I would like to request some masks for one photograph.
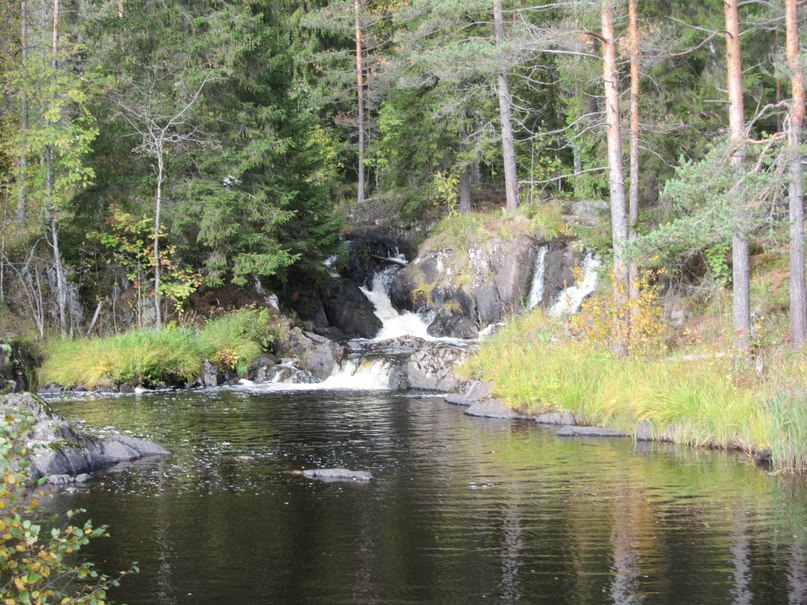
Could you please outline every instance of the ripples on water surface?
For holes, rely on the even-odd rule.
[[[174,393],[55,403],[58,412],[96,428],[113,427],[151,438],[173,450],[174,456],[105,473],[71,493],[58,493],[50,505],[55,510],[84,507],[96,522],[110,524],[112,539],[94,542],[86,552],[108,570],[123,569],[138,560],[141,574],[126,579],[113,598],[131,604],[374,603],[807,603],[807,491],[802,480],[770,476],[733,455],[617,440],[565,440],[532,423],[474,419],[438,398],[417,399],[393,393],[323,392],[261,393],[216,391]],[[293,469],[332,467],[370,470],[377,478],[368,485],[313,482],[290,475]]]

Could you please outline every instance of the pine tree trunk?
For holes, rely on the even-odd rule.
[[[518,206],[518,194],[517,175],[512,124],[512,101],[506,69],[503,66],[498,75],[498,97],[500,113],[505,182],[506,206],[509,211],[515,211]],[[501,0],[494,0],[494,27],[497,44],[502,47],[505,42],[505,36],[503,14]]]
[[[789,142],[789,170],[790,174],[789,191],[790,235],[790,307],[791,341],[794,350],[802,349],[807,338],[807,289],[805,285],[804,210],[803,172],[799,147],[802,141],[805,106],[805,96],[802,66],[799,55],[800,46],[799,41],[797,0],[786,0],[786,36],[787,58],[791,74],[792,101],[790,110],[788,134]]]
[[[362,54],[361,0],[354,0],[355,25],[356,65],[357,75],[358,109],[358,201],[363,202],[365,198],[365,169],[364,165],[365,147],[364,102],[364,84]]]
[[[628,4],[629,16],[630,56],[630,152],[629,185],[628,238],[632,242],[636,237],[636,232],[639,214],[639,182],[640,162],[639,153],[640,131],[639,100],[639,50],[637,0],[629,0]],[[634,260],[629,263],[630,297],[634,301],[638,299],[638,268]]]
[[[601,17],[604,74],[605,104],[611,209],[614,285],[614,297],[617,307],[623,306],[627,300],[629,287],[629,277],[624,257],[628,234],[623,168],[619,102],[619,91],[613,18],[613,8],[609,0],[602,0]],[[614,351],[618,355],[625,355],[628,349],[629,317],[616,317]]]
[[[741,54],[738,0],[725,0],[724,5],[726,28],[727,83],[728,87],[730,140],[733,149],[731,163],[738,166],[744,163],[744,106],[742,88],[742,58]],[[736,355],[738,359],[747,361],[750,357],[750,279],[749,246],[748,238],[741,227],[732,239],[733,317],[733,326],[736,342]],[[741,225],[746,222],[741,219],[748,214],[741,194],[735,204],[735,213],[740,219]]]
[[[26,221],[27,209],[28,150],[27,150],[29,123],[29,107],[27,94],[26,90],[21,90],[21,127],[20,131],[21,141],[21,148],[19,160],[19,185],[16,215],[16,222],[18,226],[22,227]],[[21,55],[22,69],[26,69],[28,65],[28,33],[27,29],[28,13],[26,0],[21,0],[20,5],[21,32]]]

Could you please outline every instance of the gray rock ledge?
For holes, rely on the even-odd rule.
[[[48,476],[51,483],[60,484],[75,481],[86,481],[88,473],[122,462],[129,462],[146,457],[171,455],[169,451],[155,443],[127,436],[114,434],[102,438],[74,431],[65,419],[54,413],[44,401],[27,392],[0,397],[0,414],[15,416],[19,415],[32,416],[35,421],[27,437],[34,478]]]

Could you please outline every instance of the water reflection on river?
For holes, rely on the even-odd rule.
[[[84,507],[96,522],[110,524],[113,538],[94,543],[86,552],[110,571],[138,561],[142,573],[126,580],[113,598],[130,604],[373,603],[807,603],[807,491],[803,480],[765,474],[736,455],[615,440],[567,440],[531,423],[475,419],[437,398],[416,399],[393,393],[309,392],[256,394],[220,391],[175,393],[55,403],[60,413],[98,428],[112,426],[152,438],[175,452],[175,456],[101,475],[73,493],[59,493],[50,505],[57,510]],[[368,485],[308,481],[290,475],[295,468],[344,467],[371,471],[377,478]]]

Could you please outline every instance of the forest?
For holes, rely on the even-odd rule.
[[[198,289],[255,286],[276,290],[287,303],[306,298],[325,273],[323,261],[339,251],[339,234],[352,205],[364,203],[387,208],[401,226],[448,214],[495,209],[532,213],[573,200],[610,200],[613,229],[592,234],[586,244],[613,258],[617,282],[637,267],[666,267],[682,276],[697,258],[706,268],[692,278],[735,289],[734,329],[747,341],[752,328],[748,296],[748,250],[781,253],[799,239],[801,184],[798,152],[804,111],[796,5],[750,3],[726,13],[722,2],[645,2],[641,3],[440,1],[270,2],[115,2],[22,0],[4,5],[0,74],[4,89],[0,151],[2,251],[0,298],[5,310],[3,332],[79,336],[177,320]],[[804,341],[804,284],[796,282],[793,346]],[[792,263],[803,263],[798,245]]]

